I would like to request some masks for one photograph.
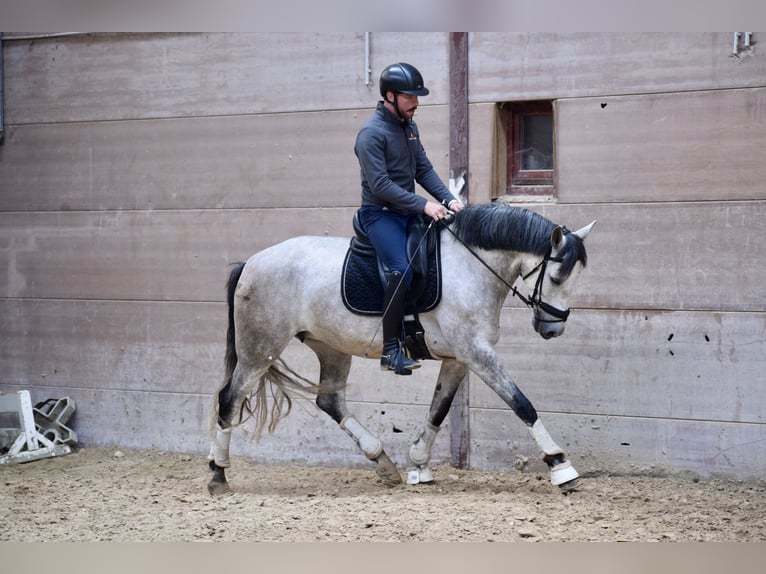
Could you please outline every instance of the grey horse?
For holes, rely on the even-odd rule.
[[[213,495],[229,490],[224,470],[230,466],[229,453],[231,430],[249,416],[255,416],[258,435],[267,423],[270,430],[288,413],[295,392],[314,392],[316,404],[350,436],[368,459],[375,462],[378,475],[388,483],[402,482],[399,472],[386,453],[381,440],[362,425],[348,409],[344,393],[353,356],[379,358],[383,338],[378,332],[379,317],[357,315],[348,310],[341,299],[340,276],[349,244],[348,238],[301,236],[281,242],[253,255],[246,263],[240,263],[231,271],[227,288],[229,320],[224,382],[212,401],[210,466],[213,476],[207,488]],[[419,316],[429,354],[442,363],[426,422],[408,452],[408,483],[430,482],[434,478],[428,466],[434,441],[459,387],[469,370],[478,376],[506,402],[527,427],[551,471],[551,484],[568,490],[577,486],[579,474],[543,425],[535,409],[500,362],[493,346],[498,341],[501,309],[510,291],[520,296],[533,311],[533,328],[545,339],[562,335],[569,312],[567,300],[576,278],[588,261],[583,241],[596,221],[573,233],[532,211],[500,203],[469,205],[441,227],[442,296],[437,307]],[[309,381],[289,368],[279,357],[292,339],[297,338],[314,351],[320,362],[319,383]],[[513,285],[519,276],[532,294],[525,298]]]

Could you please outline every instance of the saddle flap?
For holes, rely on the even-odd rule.
[[[414,300],[418,300],[426,288],[429,254],[433,252],[435,246],[436,226],[429,224],[427,216],[412,217],[408,223],[407,236],[407,253],[413,272],[413,279],[410,288],[410,297]]]
[[[350,311],[365,315],[382,315],[383,287],[386,282],[386,270],[377,257],[377,254],[359,219],[357,210],[352,218],[355,235],[351,240],[343,267],[341,289],[344,303]],[[413,273],[413,280],[411,284],[405,309],[406,313],[423,312],[431,310],[437,306],[441,296],[441,278],[438,228],[434,225],[429,225],[429,218],[423,216],[412,218],[408,227],[407,250]]]

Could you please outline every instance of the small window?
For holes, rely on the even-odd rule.
[[[505,103],[498,105],[498,125],[500,133],[498,139],[498,175],[497,179],[498,195],[529,196],[554,196],[554,124],[553,107],[551,101],[535,101],[537,102]]]

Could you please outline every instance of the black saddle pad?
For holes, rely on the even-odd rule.
[[[382,315],[384,290],[379,271],[377,259],[374,254],[361,254],[354,247],[355,239],[352,239],[344,262],[341,281],[342,300],[347,308],[354,313],[362,315]],[[439,303],[441,296],[440,243],[436,240],[434,249],[430,250],[427,259],[427,268],[424,277],[413,279],[413,283],[417,280],[424,281],[425,285],[417,301],[407,301],[405,308],[405,314],[423,313],[434,309]]]

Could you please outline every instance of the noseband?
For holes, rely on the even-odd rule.
[[[512,293],[520,298],[533,312],[537,321],[543,323],[551,323],[566,322],[570,313],[570,309],[562,310],[542,300],[542,285],[548,262],[551,261],[559,263],[563,262],[563,258],[551,256],[551,247],[549,247],[542,261],[535,266],[530,272],[523,276],[524,281],[539,269],[539,273],[531,297],[527,298],[517,291],[515,287],[511,287]],[[540,311],[542,311],[554,319],[540,317]]]
[[[563,262],[563,258],[552,256],[552,247],[549,246],[547,251],[542,260],[530,271],[522,277],[524,281],[539,270],[540,272],[536,280],[535,286],[530,297],[525,296],[509,283],[493,269],[446,224],[446,229],[475,257],[494,275],[511,290],[514,296],[516,296],[533,311],[535,319],[538,323],[562,323],[566,321],[570,313],[570,309],[562,310],[542,300],[542,286],[548,262],[554,262],[559,263]],[[541,318],[541,311],[547,315],[553,318]]]

